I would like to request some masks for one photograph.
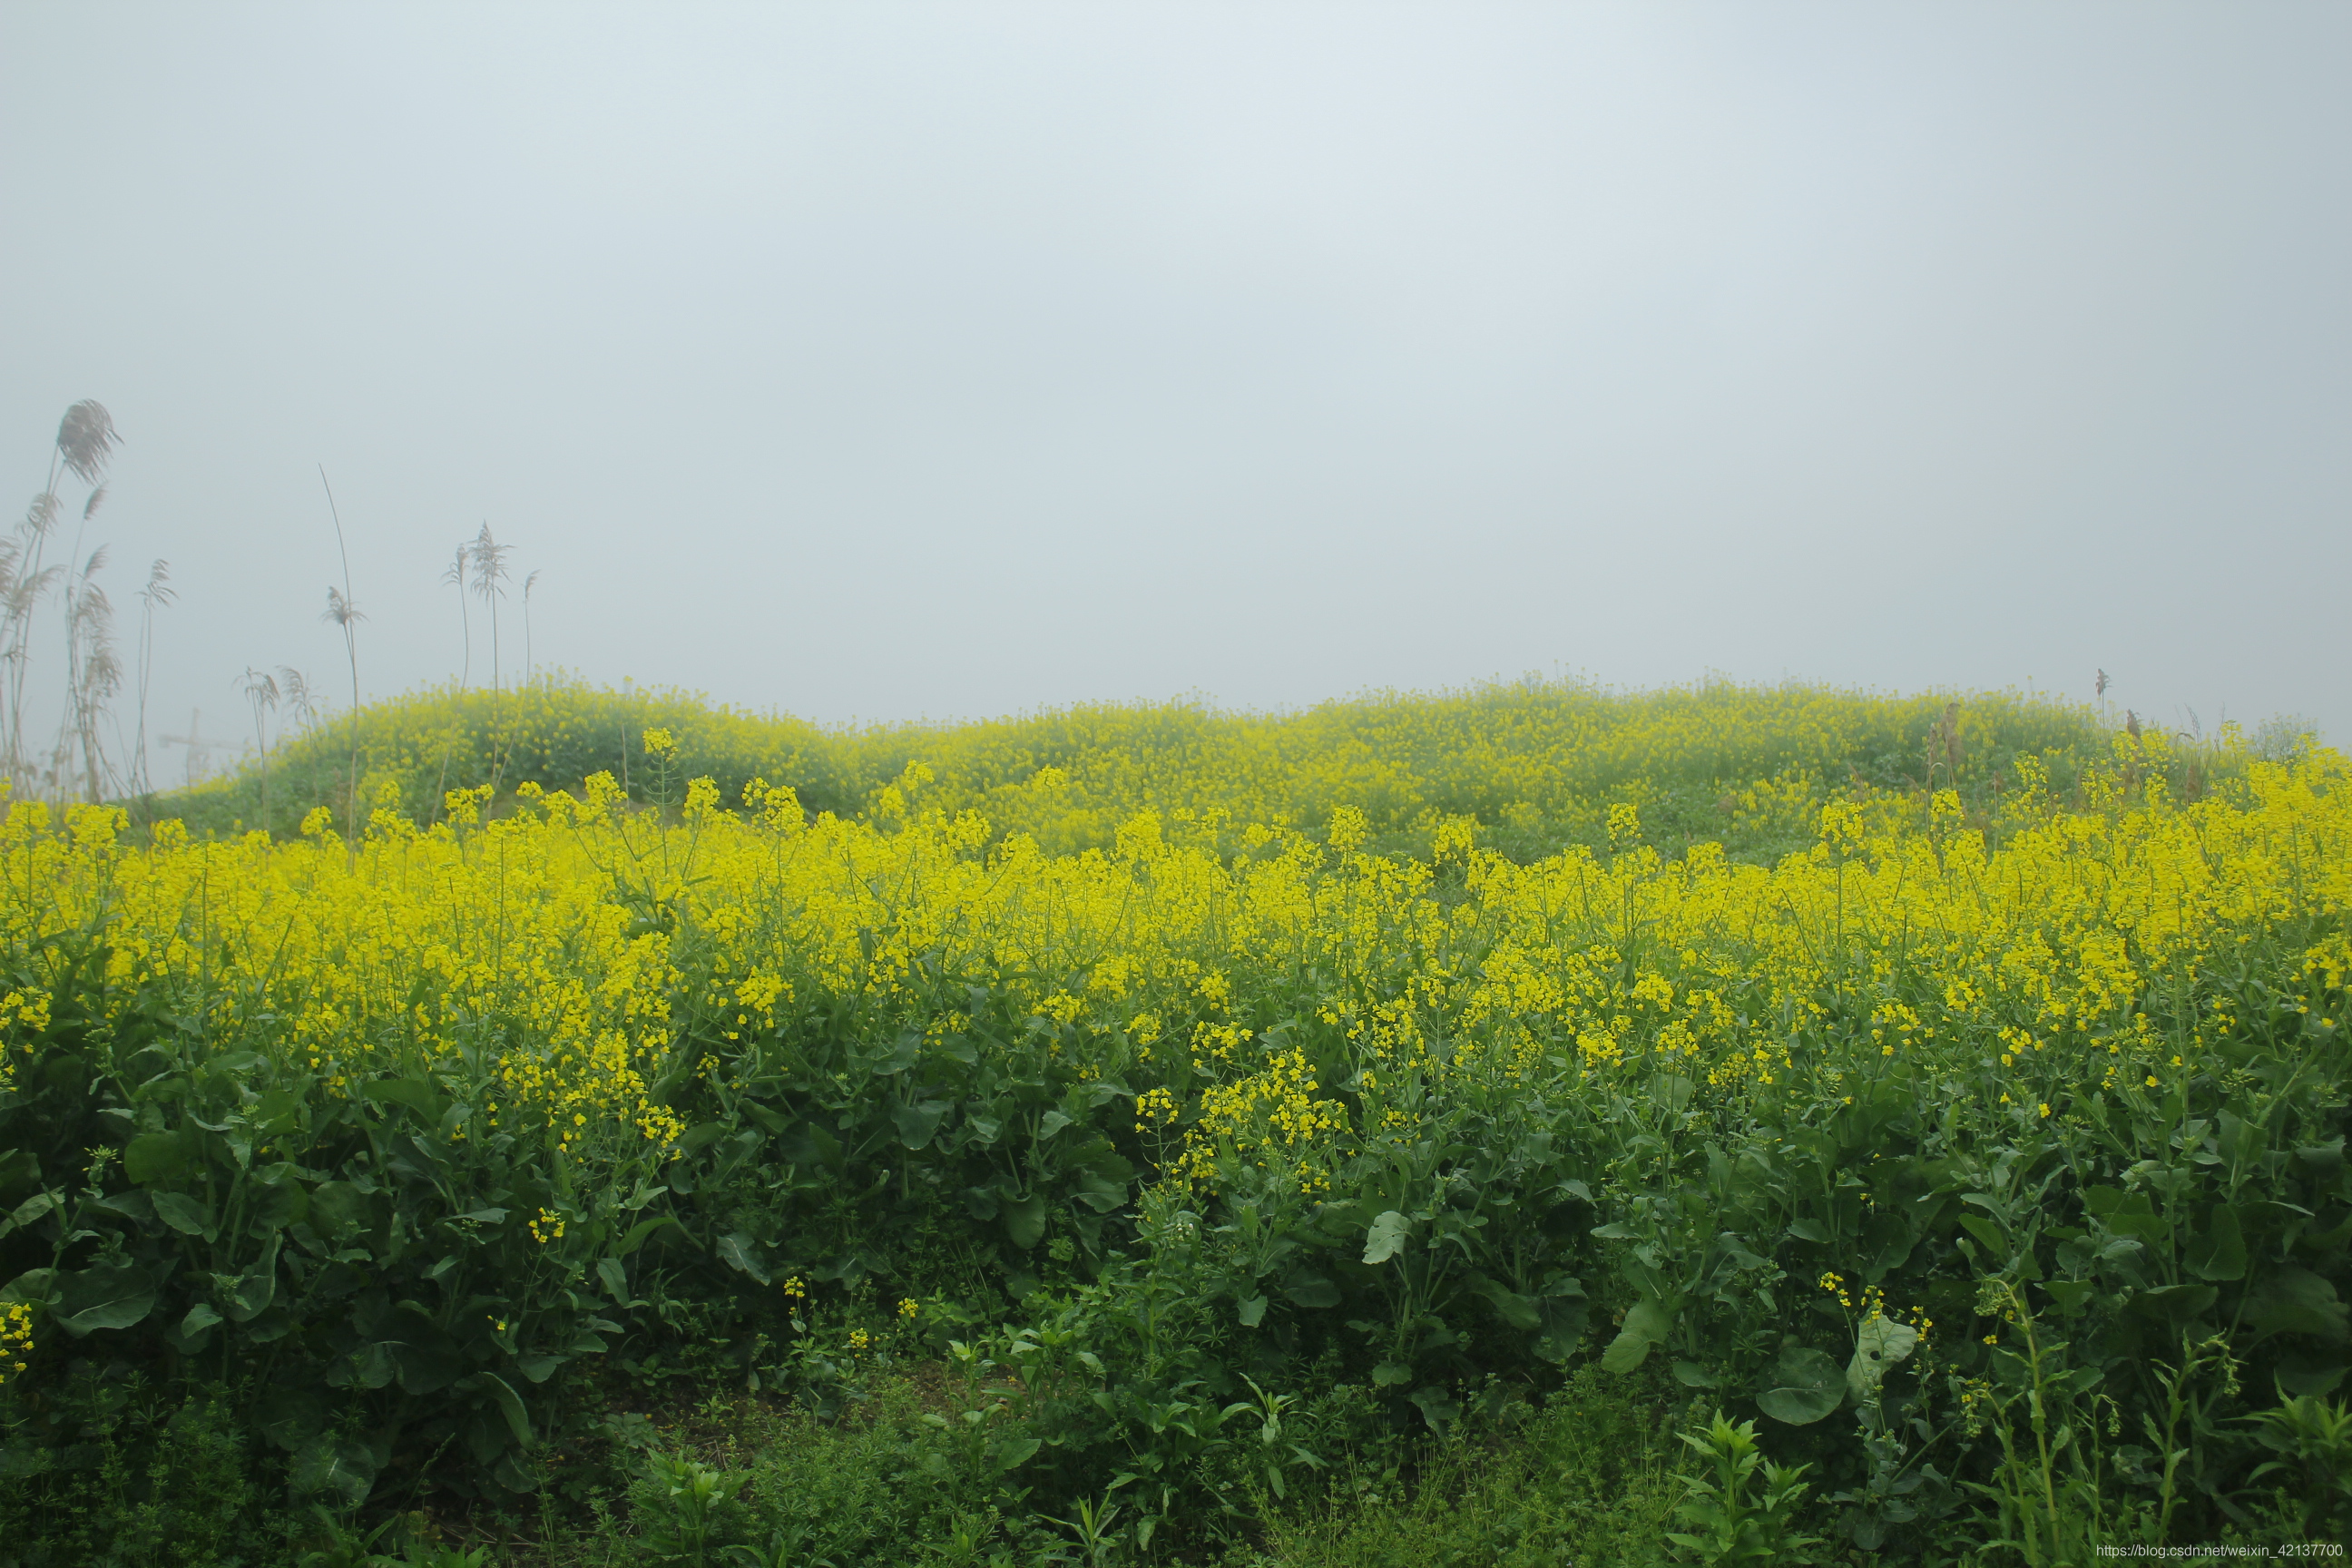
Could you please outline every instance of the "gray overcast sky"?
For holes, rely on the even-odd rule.
[[[383,694],[457,672],[459,626],[440,571],[485,519],[540,580],[532,653],[597,679],[678,684],[825,721],[984,715],[1083,700],[1197,693],[1250,707],[1564,669],[1620,685],[1791,677],[1895,689],[2035,684],[2083,697],[2104,666],[2116,702],[2178,721],[2298,712],[2351,738],[2352,5],[2292,5],[545,6],[37,5],[1,9],[0,470],[31,494],[67,403],[102,400],[127,437],[100,524],[125,620],[147,558],[169,557],[184,596],[161,625],[156,709],[230,725],[248,663],[341,679],[340,642],[316,617],[339,566],[314,464],[328,466],[351,533],[364,686]]]

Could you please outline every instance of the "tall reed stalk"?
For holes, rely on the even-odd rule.
[[[33,627],[41,601],[62,586],[69,626],[68,714],[47,782],[58,792],[70,787],[72,768],[60,758],[66,737],[86,742],[95,731],[84,710],[91,698],[110,694],[110,613],[100,592],[95,601],[81,602],[95,585],[89,579],[100,559],[86,564],[78,583],[70,580],[70,568],[46,564],[46,550],[59,512],[59,486],[68,474],[93,487],[82,510],[85,523],[104,497],[103,476],[121,438],[105,406],[90,399],[69,405],[59,424],[44,489],[33,498],[23,519],[0,547],[0,658],[7,662],[5,758],[13,791],[25,794],[33,763],[26,749],[25,685],[29,668]],[[92,648],[82,640],[93,628],[109,633],[101,648]],[[94,793],[102,786],[100,769],[89,769],[84,782]],[[85,678],[94,673],[96,683],[86,687]],[[119,685],[119,668],[113,668],[111,679]],[[83,761],[89,763],[91,750],[85,744]]]
[[[486,520],[469,550],[473,564],[472,589],[487,606],[491,626],[493,668],[490,733],[492,755],[489,783],[494,789],[502,773],[504,735],[500,721],[501,675],[499,655],[499,605],[505,595],[504,584],[509,574],[504,561],[512,547],[498,543]]]
[[[277,707],[281,693],[277,680],[268,673],[248,667],[242,679],[240,688],[252,711],[261,776],[261,826],[264,833],[269,833],[271,821],[270,752],[265,724],[265,713]]]
[[[169,585],[170,563],[160,558],[152,563],[149,579],[138,595],[142,604],[136,657],[137,704],[137,731],[128,748],[131,794],[142,798],[153,791],[148,762],[147,712],[152,672],[154,610],[173,603],[177,595]]]
[[[352,597],[347,544],[326,472],[320,464],[320,475],[334,523],[343,571],[343,586],[340,593],[331,584],[327,590],[328,606],[321,619],[339,627],[345,640],[351,683],[351,744],[344,823],[348,837],[354,835],[360,818],[357,810],[357,766],[359,756],[360,689],[356,661],[355,626],[366,617],[357,607]]]

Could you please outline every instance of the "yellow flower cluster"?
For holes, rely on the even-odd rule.
[[[913,767],[870,821],[805,816],[791,793],[752,779],[736,815],[700,780],[668,811],[635,807],[606,773],[572,794],[523,791],[499,811],[461,790],[444,822],[419,828],[382,801],[354,837],[319,819],[301,839],[201,841],[170,822],[134,845],[118,811],[15,805],[0,827],[0,938],[36,969],[63,934],[102,927],[109,1005],[164,998],[186,1016],[246,1019],[238,1044],[312,1073],[340,1095],[382,1075],[436,1075],[483,1131],[538,1138],[575,1156],[675,1145],[671,1085],[719,1074],[813,1017],[881,1020],[936,1050],[965,1049],[977,993],[1030,1027],[1073,1073],[1133,1092],[1137,1124],[1187,1129],[1167,1174],[1214,1184],[1226,1160],[1276,1166],[1308,1192],[1366,1139],[1397,1137],[1449,1093],[1611,1080],[1687,1096],[1852,1095],[1874,1078],[1983,1069],[2022,1120],[2090,1089],[2151,1094],[2189,1072],[2231,1022],[2198,978],[2246,933],[2307,921],[2305,1028],[2333,1028],[2352,963],[2340,918],[2352,905],[2352,794],[2338,753],[2244,764],[2195,801],[2166,791],[2146,760],[2154,739],[2130,741],[2067,802],[2023,759],[1991,819],[1969,820],[1952,802],[1851,791],[1814,806],[1815,843],[1770,867],[1738,862],[1702,842],[1669,858],[1645,839],[1639,801],[1607,811],[1608,854],[1578,847],[1519,864],[1449,828],[1439,867],[1373,852],[1379,811],[1330,811],[1328,844],[1277,821],[1237,832],[1213,810],[1138,810],[1081,852],[1055,855],[1030,831],[1007,835]],[[0,1000],[0,1029],[17,1046],[47,1022],[43,976],[26,972]],[[646,730],[644,750],[668,758],[676,737]]]
[[[33,1346],[32,1309],[20,1303],[0,1303],[0,1382],[27,1370],[27,1363],[24,1358],[29,1354]]]

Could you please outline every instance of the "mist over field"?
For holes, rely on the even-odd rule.
[[[2343,593],[2352,567],[2352,11],[2338,4],[1339,5],[64,5],[0,6],[0,1568],[1421,1568],[1429,1563],[2030,1564],[2321,1554],[2352,1530],[2352,664]]]
[[[2352,20],[2340,6],[1368,8],[179,7],[20,4],[0,16],[13,88],[0,109],[0,196],[15,217],[0,322],[0,461],[20,496],[38,489],[59,412],[97,398],[126,437],[89,538],[111,542],[118,611],[155,556],[170,560],[181,599],[160,619],[152,708],[236,732],[243,670],[290,666],[333,689],[342,646],[317,616],[341,568],[317,468],[326,466],[349,527],[363,690],[386,695],[459,673],[458,604],[438,575],[486,521],[534,589],[531,657],[603,682],[675,683],[823,721],[991,715],[1075,701],[1197,693],[1229,706],[1292,707],[1368,688],[1439,689],[1533,670],[1639,688],[1724,675],[1893,689],[2035,688],[2130,708],[2174,728],[2296,713],[2344,735],[2352,397],[2352,94],[2342,90]]]

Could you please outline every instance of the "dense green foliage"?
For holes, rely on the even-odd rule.
[[[755,778],[793,788],[807,810],[861,816],[916,763],[929,771],[933,805],[978,811],[1001,833],[1027,833],[1055,854],[1110,845],[1118,826],[1143,809],[1322,829],[1335,807],[1360,810],[1381,840],[1425,853],[1434,823],[1466,816],[1490,828],[1496,847],[1528,856],[1554,852],[1564,841],[1604,845],[1607,805],[1635,803],[1661,844],[1721,840],[1735,853],[1778,854],[1810,842],[1820,800],[1852,780],[1886,790],[1927,785],[1937,773],[1979,806],[2014,782],[2017,755],[2039,756],[2062,791],[2107,747],[2104,730],[2089,711],[2044,700],[1989,693],[1953,709],[1944,697],[1894,699],[1802,686],[1759,688],[1723,684],[1625,695],[1570,682],[1502,683],[1436,697],[1380,692],[1283,715],[1230,714],[1189,702],[1084,706],[996,721],[824,730],[787,717],[743,713],[680,691],[602,689],[551,678],[511,692],[447,689],[384,701],[313,725],[229,777],[142,806],[204,831],[266,826],[288,833],[313,806],[330,805],[345,822],[353,775],[369,803],[387,783],[409,811],[432,817],[449,788],[574,789],[601,770],[642,801],[655,782],[641,754],[644,732],[663,728],[730,802]]]
[[[689,712],[637,759],[649,809],[609,785],[482,822],[473,795],[427,827],[379,809],[365,837],[205,842],[20,808],[0,849],[6,1078],[0,1105],[0,1271],[12,1359],[0,1384],[0,1563],[353,1561],[419,1529],[611,1514],[604,1536],[639,1562],[1403,1562],[1423,1538],[1460,1560],[2087,1562],[2100,1545],[2352,1527],[2352,1423],[2336,1399],[2352,1353],[2352,1176],[2347,1170],[2352,800],[2341,758],[2201,757],[2036,710],[1786,699],[1828,720],[1782,744],[1673,745],[1718,702],[1762,733],[1778,697],[1681,693],[1619,714],[1623,753],[1544,792],[1512,773],[1513,693],[1435,702],[1377,744],[1379,703],[1296,742],[1302,763],[1172,800],[1235,762],[1161,770],[1150,711],[1070,767],[1087,784],[1066,858],[964,815],[976,801],[1044,813],[1050,791],[980,740],[855,774],[867,821],[806,821],[797,801],[753,791],[740,817],[679,788],[668,755],[704,773]],[[1675,843],[1676,800],[1804,842],[1771,869]],[[1508,855],[1514,803],[1555,826],[1595,805],[1605,854]],[[1377,811],[1315,794],[1387,750],[1415,760]],[[1498,784],[1475,800],[1443,783],[1478,734]],[[1216,818],[1276,801],[1323,840]],[[1232,744],[1285,756],[1290,721],[1248,721]],[[1422,830],[1430,861],[1375,851]],[[1853,749],[1887,745],[1879,788]]]

